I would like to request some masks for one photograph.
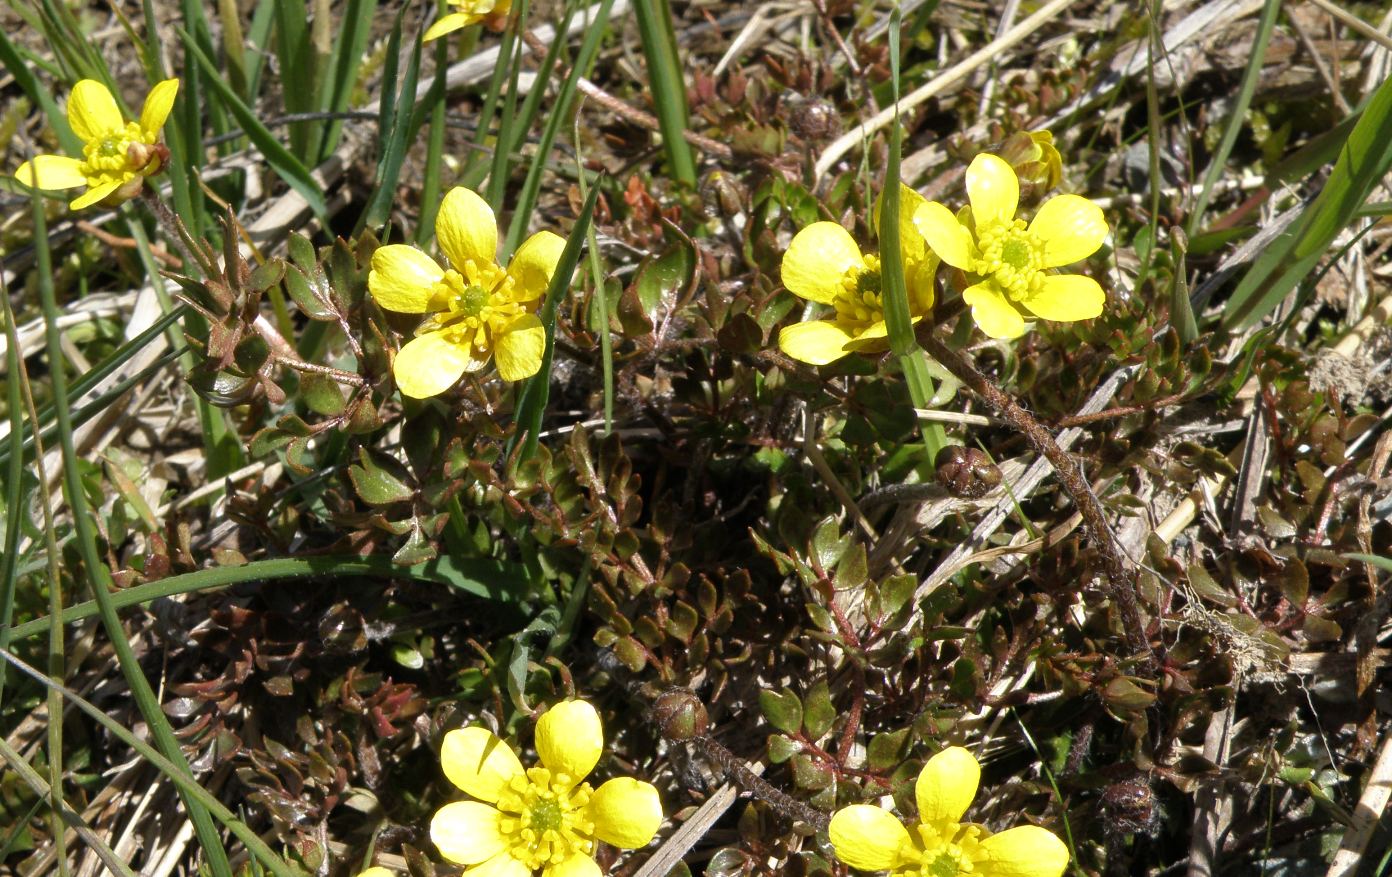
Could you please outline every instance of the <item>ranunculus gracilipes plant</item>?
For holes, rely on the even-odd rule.
[[[797,296],[833,309],[822,319],[807,320],[781,329],[778,341],[780,349],[790,357],[814,365],[829,364],[853,352],[878,352],[888,349],[888,331],[884,313],[881,271],[878,255],[863,253],[851,234],[836,222],[817,221],[797,232],[782,259],[781,273],[784,286]],[[900,243],[912,321],[916,323],[931,311],[934,300],[934,281],[938,260],[910,218],[928,201],[908,187],[900,185]]]
[[[497,262],[497,226],[493,211],[477,193],[459,186],[446,194],[438,213],[435,236],[450,265],[446,269],[415,246],[396,244],[381,247],[373,254],[367,286],[376,303],[388,311],[430,315],[396,354],[392,370],[403,394],[415,398],[432,397],[450,388],[465,374],[482,370],[493,358],[500,377],[510,382],[528,378],[540,369],[545,347],[545,330],[536,312],[553,277],[566,241],[550,231],[537,232],[521,244],[505,270]]]
[[[844,863],[863,871],[887,871],[894,877],[1061,877],[1069,859],[1067,848],[1052,832],[1034,825],[1022,825],[992,835],[984,826],[961,821],[976,793],[980,778],[980,766],[974,756],[963,747],[948,747],[928,760],[915,783],[918,822],[909,828],[890,812],[871,805],[851,805],[834,813],[827,831],[836,854]]]
[[[1076,263],[1098,251],[1109,231],[1101,209],[1083,197],[1061,193],[1043,204],[1029,223],[1016,217],[1021,185],[1013,167],[1000,157],[985,152],[974,159],[965,174],[969,205],[956,214],[940,203],[923,201],[913,213],[913,223],[932,249],[945,263],[966,272],[969,285],[961,292],[975,322],[989,337],[1007,339],[1023,335],[1029,318],[1068,322],[1094,318],[1101,314],[1106,296],[1098,282],[1084,275],[1054,273],[1052,269]]]
[[[441,764],[448,779],[475,800],[448,803],[435,814],[430,827],[431,838],[445,859],[465,866],[468,877],[525,877],[539,871],[545,877],[598,877],[602,873],[593,856],[598,840],[626,850],[648,845],[664,819],[657,791],[650,783],[625,777],[610,779],[595,789],[583,781],[594,768],[603,752],[603,726],[596,710],[584,700],[568,700],[551,707],[537,723],[535,743],[541,764],[526,770],[510,747],[485,728],[473,726],[449,732],[442,743]]]
[[[153,87],[146,98],[139,121],[126,121],[108,88],[97,80],[83,79],[74,86],[67,103],[67,119],[73,131],[84,143],[82,159],[58,155],[38,155],[18,168],[15,175],[20,182],[43,190],[61,190],[86,186],[88,190],[69,203],[75,211],[97,203],[113,206],[138,195],[145,178],[159,172],[168,161],[169,150],[159,142],[161,130],[172,109],[179,85],[178,79],[164,80]]]

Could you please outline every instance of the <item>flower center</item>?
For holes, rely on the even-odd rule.
[[[472,285],[464,290],[459,300],[459,311],[468,317],[477,317],[481,315],[489,300],[489,293],[481,287],[476,285]]]
[[[485,359],[493,347],[495,338],[512,319],[524,312],[524,306],[510,299],[515,280],[496,265],[478,265],[470,260],[459,270],[449,269],[434,286],[431,297],[437,312],[417,329],[417,335],[435,331],[446,331],[452,343],[471,348],[476,358]]]
[[[836,321],[855,334],[862,332],[871,325],[883,319],[882,288],[882,278],[878,256],[863,256],[865,264],[864,270],[848,272],[842,282],[843,289],[837,296],[833,303],[837,313]]]
[[[560,806],[554,798],[542,798],[530,809],[530,827],[535,831],[542,833],[558,829],[561,824],[561,813]]]
[[[498,826],[510,856],[532,871],[558,864],[576,855],[590,855],[594,847],[592,822],[587,813],[587,805],[593,792],[587,783],[572,785],[569,778],[540,767],[533,767],[521,776],[513,777],[496,805],[502,816]]]
[[[994,279],[1010,298],[1018,301],[1029,298],[1039,291],[1045,276],[1043,269],[1043,243],[1028,233],[1023,219],[1006,222],[996,222],[978,228],[977,239],[980,256],[971,266],[972,273]]]
[[[142,130],[136,122],[126,123],[125,129],[108,131],[104,136],[87,142],[84,147],[84,166],[81,171],[94,184],[139,173],[143,164],[132,160],[131,146],[145,146]],[[147,150],[136,150],[148,160]]]
[[[944,852],[939,854],[920,869],[920,873],[927,877],[956,877],[962,872],[961,863],[957,856],[949,852]]]
[[[901,851],[902,866],[896,873],[909,877],[957,877],[976,873],[976,865],[983,857],[980,847],[983,831],[979,826],[954,823],[927,824],[922,823],[917,826],[913,843]]]

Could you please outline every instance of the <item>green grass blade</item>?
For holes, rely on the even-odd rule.
[[[218,14],[222,38],[222,56],[225,60],[229,84],[244,101],[252,102],[253,98],[249,90],[249,81],[245,45],[245,37],[241,22],[240,9],[236,0],[217,0]]]
[[[0,653],[0,657],[47,688],[57,689],[62,696],[163,772],[176,786],[185,799],[214,814],[246,847],[249,852],[277,877],[303,877],[303,872],[289,866],[252,830],[180,768],[178,760],[170,759],[72,690],[55,683],[10,653]]]
[[[283,558],[255,561],[238,566],[210,568],[173,576],[116,591],[110,597],[111,606],[117,610],[148,603],[159,598],[199,592],[209,592],[241,583],[325,576],[330,577],[360,576],[379,578],[406,578],[446,585],[469,595],[515,609],[528,583],[525,570],[517,564],[486,558],[443,558],[411,566],[400,566],[387,557],[310,556],[301,558]],[[101,610],[95,601],[85,601],[62,610],[61,623],[69,624],[97,616]],[[11,632],[13,639],[22,639],[47,630],[47,617],[16,625]]]
[[[595,20],[586,32],[579,52],[570,73],[562,85],[543,132],[516,204],[503,247],[502,258],[506,258],[515,251],[525,233],[539,195],[541,180],[547,160],[562,124],[568,120],[572,111],[580,77],[586,74],[593,63],[606,30],[613,0],[604,0],[597,13]]]
[[[509,50],[515,49],[510,56],[500,54],[499,58],[510,57],[510,63],[500,66],[499,72],[505,76],[508,83],[507,93],[502,97],[502,110],[495,139],[494,150],[488,173],[488,186],[484,196],[489,204],[502,204],[511,170],[512,151],[508,146],[514,136],[516,126],[518,84],[524,47],[519,44],[509,43],[505,37],[504,43]],[[524,0],[515,13],[514,21],[517,34],[526,26],[529,0]]]
[[[500,131],[497,149],[506,149],[509,156],[519,153],[527,135],[540,112],[542,100],[548,89],[534,86],[528,93],[516,118],[506,123]],[[536,83],[549,82],[567,44],[565,39],[554,39],[535,71]],[[567,3],[563,17],[554,30],[558,34],[569,33],[571,23],[576,12],[576,3]]]
[[[601,188],[601,180],[597,180],[585,200],[575,225],[569,236],[546,294],[539,317],[545,328],[546,339],[541,366],[538,372],[528,380],[521,394],[516,415],[517,430],[509,441],[507,450],[509,455],[519,436],[526,434],[519,461],[527,460],[535,450],[545,409],[548,401],[554,348],[555,314],[558,303],[568,291],[582,246],[591,224],[594,207]]]
[[[205,74],[206,80],[250,139],[262,153],[272,168],[287,184],[304,198],[317,217],[327,226],[327,211],[322,192],[305,167],[261,122],[255,113],[241,101],[219,74],[217,67],[198,47],[189,34],[180,28],[179,32],[187,51],[195,60],[198,68]]]
[[[1186,234],[1191,238],[1196,234],[1218,178],[1225,169],[1234,144],[1245,123],[1247,111],[1259,80],[1266,53],[1282,3],[1278,0],[1266,0],[1251,49],[1251,54],[1229,116],[1226,121],[1219,144],[1205,173],[1199,193],[1185,227]]]
[[[348,109],[353,91],[357,84],[359,71],[378,6],[378,0],[348,0],[340,20],[340,31],[334,42],[329,64],[333,74],[323,82],[320,109],[341,113]],[[330,121],[323,133],[322,143],[318,151],[318,159],[323,160],[337,147],[342,130],[342,120]],[[441,43],[439,57],[445,60],[436,63],[442,75],[448,65],[447,44]]]
[[[61,820],[69,825],[91,848],[111,872],[122,877],[137,877],[134,873],[105,842],[102,837],[83,821],[80,815],[63,805],[55,807],[55,812]],[[23,782],[41,799],[49,798],[56,793],[51,784],[43,779],[22,756],[0,737],[0,756]],[[65,856],[59,859],[60,867],[66,868]],[[62,836],[61,831],[54,831],[55,842]]]
[[[276,9],[272,3],[257,3],[252,16],[251,26],[247,32],[247,42],[252,48],[248,65],[248,95],[256,95],[259,91],[262,72],[265,68],[265,61],[271,54],[269,48],[273,35]]]
[[[33,202],[33,222],[39,292],[46,325],[46,340],[51,370],[51,383],[63,463],[63,481],[80,555],[108,637],[127,685],[158,746],[185,776],[192,777],[187,761],[131,646],[118,617],[110,604],[110,576],[98,553],[92,521],[78,468],[80,461],[73,443],[73,429],[68,400],[67,378],[64,371],[51,257],[47,245],[46,219],[42,202],[36,197]],[[184,796],[185,805],[209,867],[215,877],[231,877],[231,869],[216,828],[205,806],[191,796]]]
[[[435,50],[436,76],[426,103],[430,107],[429,134],[421,188],[421,205],[415,239],[418,246],[425,246],[433,236],[441,195],[441,173],[445,143],[446,119],[445,82],[448,63],[448,43],[440,40]],[[442,2],[441,11],[446,8]]]
[[[383,87],[382,112],[379,131],[380,149],[375,187],[359,220],[359,231],[365,228],[379,229],[389,220],[403,161],[410,144],[415,108],[415,97],[421,57],[422,45],[419,38],[412,40],[412,49],[399,91],[394,88],[397,53],[401,39],[403,15],[407,7],[403,7],[397,18],[392,32]],[[388,94],[395,94],[391,101],[387,101]]]
[[[472,142],[475,148],[468,150],[459,177],[463,185],[477,189],[487,168],[479,160],[498,112],[498,105],[504,81],[515,81],[511,75],[519,62],[516,47],[520,28],[524,26],[530,0],[522,0],[513,9],[509,27],[504,31],[499,47],[498,62],[490,79],[483,104],[477,117],[477,125]],[[493,155],[496,161],[497,153],[496,148]]]
[[[647,64],[654,105],[663,139],[663,147],[668,160],[673,178],[687,185],[694,186],[697,176],[695,159],[691,146],[685,139],[689,118],[685,86],[672,23],[672,15],[668,0],[634,0],[633,7],[638,24],[643,51]]]
[[[0,302],[7,334],[6,365],[7,412],[9,416],[8,461],[5,470],[4,493],[5,528],[3,550],[0,554],[0,651],[8,651],[13,633],[11,629],[17,581],[18,549],[21,525],[25,512],[21,504],[21,479],[24,473],[23,445],[25,432],[23,408],[18,377],[20,367],[19,338],[7,288],[3,282],[3,268],[0,266]],[[0,664],[0,705],[4,702],[5,667]]]
[[[901,249],[900,228],[904,218],[901,214],[900,171],[902,144],[902,128],[896,115],[889,130],[889,146],[884,179],[879,204],[879,239],[884,311],[890,348],[897,358],[915,408],[928,409],[935,394],[925,354],[917,343],[910,310]],[[900,11],[897,7],[892,11],[889,33],[892,97],[895,107],[899,100],[900,65],[899,56]],[[930,460],[946,442],[945,432],[939,424],[922,424],[922,431]]]
[[[1225,306],[1222,322],[1228,329],[1240,329],[1252,325],[1273,311],[1318,263],[1341,230],[1357,218],[1358,211],[1392,165],[1392,79],[1380,84],[1344,143],[1329,179],[1320,193],[1289,229],[1256,259]]]
[[[612,431],[613,418],[614,384],[612,333],[610,328],[607,292],[604,281],[605,276],[594,224],[590,223],[586,229],[588,259],[594,289],[597,330],[601,347],[603,389],[604,431],[606,435]],[[583,166],[579,117],[575,119],[574,139],[576,158],[576,172],[581,198],[588,200],[587,174]]]
[[[308,3],[303,0],[273,0],[276,27],[274,43],[278,59],[284,106],[288,113],[304,113],[319,109],[316,103],[318,92],[317,72],[322,66],[312,39],[307,14]],[[289,126],[290,149],[297,156],[304,156],[312,161],[314,157],[311,148],[319,139],[320,122],[296,122]]]
[[[0,28],[0,64],[15,78],[15,82],[32,102],[42,109],[65,152],[74,156],[81,156],[84,143],[72,132],[64,114],[46,87],[42,86],[7,35]]]

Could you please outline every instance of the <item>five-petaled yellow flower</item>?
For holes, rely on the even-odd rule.
[[[160,132],[172,108],[179,85],[178,79],[169,79],[156,84],[147,97],[138,122],[127,122],[107,87],[96,80],[84,79],[75,85],[67,103],[67,119],[74,133],[85,142],[82,159],[56,155],[40,155],[20,166],[14,175],[20,182],[37,188],[49,190],[87,186],[88,190],[70,203],[71,209],[80,209],[99,202],[116,204],[138,195],[144,178],[158,172],[168,160],[168,149],[159,143]]]
[[[585,701],[571,700],[554,705],[538,722],[535,742],[542,766],[525,770],[512,750],[488,730],[475,726],[453,731],[444,738],[440,761],[449,780],[478,801],[451,802],[436,813],[430,825],[431,838],[445,859],[466,866],[465,877],[527,877],[539,869],[545,877],[599,877],[601,870],[592,857],[597,840],[628,850],[649,844],[664,819],[656,790],[651,784],[629,778],[613,778],[595,789],[583,781],[597,763],[603,748],[602,725],[596,710]]]
[[[915,790],[920,822],[910,831],[890,812],[870,805],[851,805],[836,812],[830,822],[829,837],[837,856],[852,867],[867,871],[890,871],[893,877],[1060,877],[1068,863],[1068,850],[1052,832],[1029,824],[991,835],[984,827],[960,821],[977,790],[981,768],[972,754],[962,747],[949,747],[928,760],[918,778]]]
[[[384,245],[374,253],[367,283],[376,303],[390,311],[430,315],[396,355],[393,370],[400,389],[407,397],[424,398],[436,395],[453,386],[463,374],[483,369],[492,356],[503,379],[516,382],[538,372],[544,353],[545,331],[535,312],[547,290],[566,242],[547,230],[533,235],[518,248],[506,270],[496,263],[497,227],[493,212],[478,194],[457,186],[441,202],[436,225],[437,240],[451,267],[446,270],[421,251],[410,245]]]
[[[914,215],[914,224],[943,262],[967,272],[971,284],[962,293],[977,325],[992,338],[1014,338],[1024,333],[1026,315],[1054,321],[1078,321],[1100,315],[1106,296],[1097,281],[1083,275],[1055,274],[1047,270],[1080,261],[1098,250],[1109,230],[1101,209],[1085,198],[1068,194],[1055,196],[1042,205],[1029,225],[1015,217],[1019,199],[1019,180],[1009,164],[996,155],[980,153],[965,172],[970,207],[957,216],[939,202],[924,202]]]
[[[502,20],[509,12],[513,0],[449,0],[449,4],[458,10],[443,16],[431,25],[423,37],[423,42],[428,42],[446,34],[482,21],[494,22]]]
[[[799,231],[782,258],[781,269],[782,283],[791,292],[807,300],[833,306],[835,313],[826,319],[805,321],[781,329],[778,345],[789,357],[814,365],[828,364],[852,352],[884,350],[888,344],[882,297],[880,263],[877,255],[863,254],[851,235],[840,224],[820,220]],[[900,242],[911,317],[915,323],[930,311],[934,300],[934,275],[939,262],[912,220],[927,202],[920,194],[900,184]]]

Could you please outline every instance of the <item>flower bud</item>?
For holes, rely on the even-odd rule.
[[[706,734],[709,724],[708,714],[700,699],[688,689],[680,688],[672,688],[660,695],[653,703],[652,714],[663,736],[672,741],[683,741],[692,739]]]
[[[1053,144],[1052,133],[1046,130],[1031,132],[1018,132],[1007,138],[999,153],[1000,157],[1012,166],[1021,180],[1032,184],[1041,192],[1058,187],[1062,177],[1062,166],[1061,155]]]
[[[976,499],[985,495],[1001,483],[1002,477],[999,469],[990,460],[985,453],[976,448],[954,445],[941,448],[935,460],[937,482],[946,490],[956,497]]]

